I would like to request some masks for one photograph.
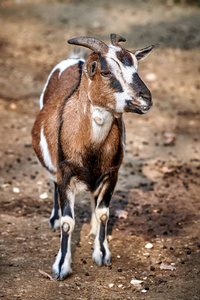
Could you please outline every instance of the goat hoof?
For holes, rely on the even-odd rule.
[[[111,254],[109,254],[109,257],[105,257],[103,261],[103,264],[107,266],[107,267],[111,266]]]
[[[107,250],[107,252],[105,256],[103,258],[103,253],[99,250],[95,250],[93,253],[92,257],[94,262],[99,266],[105,265],[108,266],[110,265],[111,258],[111,254],[109,250]]]

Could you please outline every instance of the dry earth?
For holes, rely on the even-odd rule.
[[[199,80],[200,70],[199,58],[200,40],[200,12],[195,0],[193,5],[180,2],[176,4],[172,1],[83,1],[8,1],[0,1],[0,200],[1,232],[0,245],[1,253],[0,298],[7,299],[152,299],[160,300],[164,299],[177,300],[200,299],[200,242],[199,238],[200,226],[200,104],[199,100],[200,84]],[[73,275],[63,281],[52,281],[44,277],[38,270],[52,274],[51,267],[59,248],[59,232],[52,232],[47,226],[52,204],[52,186],[45,174],[38,164],[31,145],[30,131],[38,110],[38,99],[48,74],[55,64],[67,57],[71,49],[66,42],[68,38],[83,35],[92,35],[108,42],[111,31],[127,37],[126,47],[130,49],[156,44],[156,50],[146,61],[140,63],[139,73],[153,93],[154,105],[149,114],[142,116],[129,114],[125,115],[127,141],[126,156],[120,172],[119,181],[112,201],[109,226],[110,246],[112,253],[112,268],[98,267],[91,260],[93,241],[87,237],[89,230],[90,209],[88,196],[80,198],[76,203],[76,225],[73,237]],[[166,144],[165,133],[172,133],[176,138],[173,143]],[[126,219],[121,219],[116,216],[116,210],[123,210],[129,213]],[[130,283],[134,279],[143,281],[138,286]],[[39,196],[46,192],[49,197],[43,200]],[[144,248],[148,243],[153,244],[151,249]]]

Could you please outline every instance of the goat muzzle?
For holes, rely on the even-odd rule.
[[[139,114],[143,114],[147,113],[150,109],[152,105],[153,104],[147,105],[140,105],[136,104],[134,100],[126,100],[126,104],[125,111],[128,112],[133,112]]]

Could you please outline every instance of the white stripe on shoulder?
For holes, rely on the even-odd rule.
[[[40,97],[40,111],[43,107],[43,100],[44,94],[50,79],[53,73],[58,69],[60,70],[58,77],[59,78],[64,70],[65,70],[69,67],[73,65],[78,63],[79,61],[86,62],[84,61],[86,60],[82,59],[69,58],[69,59],[61,61],[61,62],[54,67],[49,76],[46,82]]]
[[[50,171],[56,172],[57,170],[56,168],[52,163],[49,151],[47,142],[45,137],[44,134],[43,124],[42,123],[40,138],[40,146],[42,153],[43,159],[46,166]]]

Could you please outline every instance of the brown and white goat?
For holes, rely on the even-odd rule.
[[[107,240],[107,224],[109,216],[109,205],[118,177],[118,171],[123,160],[124,140],[124,125],[122,117],[123,112],[132,112],[140,114],[147,113],[152,105],[151,93],[137,74],[138,62],[146,57],[152,51],[153,46],[131,52],[122,47],[118,42],[126,42],[125,38],[115,34],[111,34],[111,42],[109,46],[97,39],[88,37],[81,37],[70,39],[67,43],[83,46],[92,50],[86,61],[82,59],[68,59],[63,61],[54,68],[49,77],[40,98],[41,109],[34,124],[32,131],[33,146],[40,162],[55,184],[55,202],[50,221],[51,229],[56,229],[59,223],[61,230],[61,245],[53,267],[54,277],[63,279],[72,272],[71,267],[71,251],[70,247],[71,235],[75,225],[74,212],[75,195],[84,190],[89,190],[91,194],[92,217],[91,222],[91,234],[95,235],[93,259],[98,265],[109,264],[111,257]],[[61,218],[60,222],[58,222],[61,213]],[[59,205],[61,209],[60,214]]]

